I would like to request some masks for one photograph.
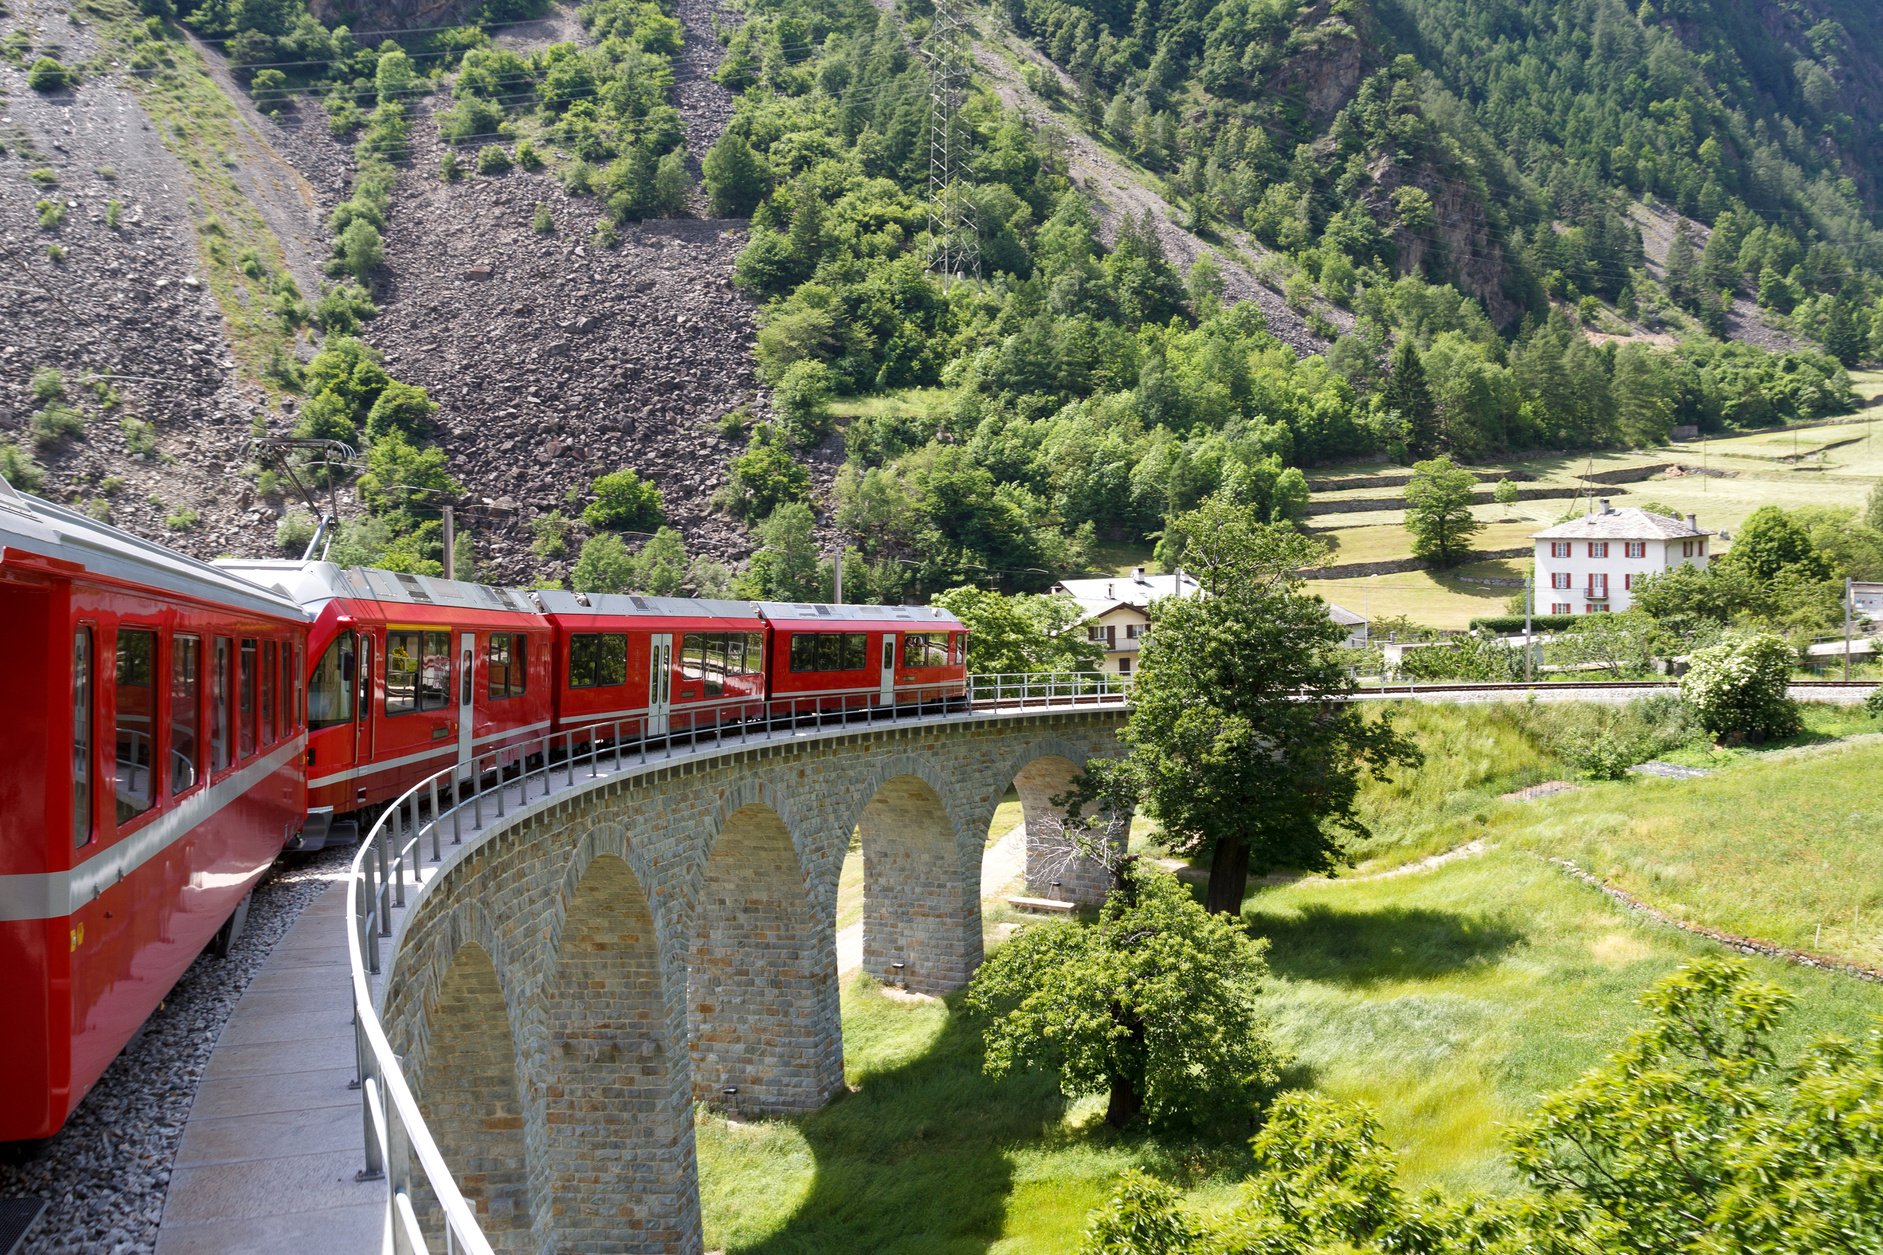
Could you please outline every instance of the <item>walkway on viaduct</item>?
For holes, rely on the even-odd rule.
[[[1116,702],[1089,708],[1036,708],[802,730],[786,738],[681,751],[672,761],[573,773],[574,779],[451,847],[397,916],[373,1001],[430,1133],[485,1235],[497,1251],[699,1252],[701,1240],[692,1104],[730,1102],[743,1114],[808,1111],[844,1087],[835,918],[840,870],[854,833],[861,841],[864,884],[863,969],[875,977],[934,994],[965,984],[983,957],[979,869],[993,813],[1010,786],[1019,792],[1029,832],[1029,889],[1089,900],[1102,896],[1103,869],[1066,857],[1053,805],[1091,757],[1115,754],[1125,710]],[[442,1215],[415,1187],[421,1223],[436,1239]]]

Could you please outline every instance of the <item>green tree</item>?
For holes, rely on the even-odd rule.
[[[769,176],[764,164],[738,132],[729,130],[709,150],[703,162],[702,171],[709,201],[715,214],[722,217],[749,217],[767,192]]]
[[[968,665],[973,674],[1046,674],[1095,670],[1104,656],[1101,645],[1087,640],[1078,628],[1083,612],[1070,595],[1005,594],[964,584],[935,595],[932,603],[953,612],[968,628]]]
[[[818,444],[831,430],[830,403],[833,395],[830,370],[822,361],[800,360],[791,364],[784,372],[774,393],[774,401],[785,435],[795,446],[806,447]]]
[[[1410,339],[1401,340],[1394,354],[1392,368],[1379,395],[1381,411],[1397,415],[1405,426],[1408,448],[1415,457],[1429,457],[1439,451],[1441,443],[1437,407],[1434,401],[1421,356]]]
[[[810,491],[809,471],[794,459],[784,446],[775,424],[761,423],[754,427],[749,437],[746,451],[733,460],[721,499],[734,514],[747,521],[767,517],[783,504],[802,501]]]
[[[657,487],[629,467],[596,477],[591,486],[592,500],[584,510],[583,519],[592,528],[620,531],[647,532],[659,527],[665,518],[664,500]]]
[[[450,476],[445,452],[436,446],[417,448],[396,430],[371,443],[367,451],[367,471],[359,477],[358,492],[369,508],[386,520],[396,533],[416,530],[420,515],[434,515],[439,505],[464,494],[464,487]]]
[[[1702,727],[1717,737],[1737,736],[1756,741],[1793,734],[1802,726],[1796,704],[1788,697],[1788,686],[1796,658],[1793,649],[1779,636],[1769,633],[1750,633],[1732,637],[1692,655],[1690,670],[1681,679],[1680,692]]]
[[[1751,514],[1734,537],[1731,551],[1719,562],[1744,572],[1760,583],[1769,583],[1789,568],[1805,579],[1822,580],[1829,577],[1829,567],[1813,545],[1807,530],[1785,511],[1775,506],[1762,506]]]
[[[769,600],[811,602],[828,601],[832,593],[830,568],[820,555],[815,534],[815,518],[808,504],[788,501],[773,511],[757,529],[759,544],[750,561],[745,581],[753,597]]]
[[[635,557],[620,537],[611,533],[603,533],[586,539],[571,571],[570,580],[573,591],[591,593],[623,593],[635,590],[638,568]]]
[[[642,592],[655,596],[679,596],[685,591],[688,577],[688,557],[681,534],[675,528],[663,526],[648,540],[637,556],[636,582]]]
[[[1493,489],[1493,499],[1498,505],[1508,506],[1516,503],[1519,499],[1519,490],[1514,482],[1507,478],[1503,478],[1498,481]]]
[[[684,149],[677,149],[664,154],[657,162],[653,179],[652,206],[655,213],[664,217],[677,217],[685,214],[692,191],[692,181],[686,170],[686,154]]]
[[[369,439],[377,439],[395,430],[410,439],[421,439],[429,433],[432,418],[440,406],[430,400],[424,388],[390,379],[372,405],[365,422],[365,431]]]
[[[1277,1058],[1259,1010],[1260,981],[1266,970],[1261,944],[1252,940],[1237,921],[1205,912],[1173,876],[1132,860],[1119,869],[1119,886],[1108,896],[1095,925],[1064,921],[1026,928],[989,957],[968,987],[968,1012],[984,1020],[985,1071],[996,1078],[1034,1066],[1054,1074],[1065,1095],[1108,1094],[1107,1124],[1122,1128],[1144,1116],[1154,1123],[1218,1113],[1247,1103],[1251,1089],[1275,1082]]]
[[[328,266],[329,273],[350,275],[362,285],[369,283],[371,273],[384,262],[384,246],[379,230],[372,222],[364,218],[353,218],[340,233],[334,242],[334,255]]]
[[[1416,463],[1406,491],[1407,507],[1405,527],[1413,534],[1412,554],[1443,568],[1457,564],[1468,552],[1469,543],[1482,526],[1470,512],[1476,480],[1471,472],[1454,464],[1448,455]]]
[[[1353,810],[1360,774],[1419,759],[1387,719],[1369,718],[1341,698],[1352,686],[1339,651],[1345,631],[1330,621],[1324,602],[1304,590],[1299,571],[1320,558],[1319,546],[1288,527],[1256,523],[1248,510],[1214,498],[1183,521],[1189,538],[1181,562],[1198,580],[1204,595],[1155,601],[1139,664],[1132,715],[1120,736],[1128,757],[1092,766],[1089,795],[1113,802],[1115,810],[1140,801],[1158,818],[1173,849],[1211,859],[1207,907],[1214,912],[1239,912],[1250,868],[1324,870],[1343,860],[1342,834],[1366,831]]]

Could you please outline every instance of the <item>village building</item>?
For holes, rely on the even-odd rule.
[[[1535,609],[1540,614],[1571,615],[1625,611],[1633,605],[1635,587],[1645,578],[1684,565],[1707,566],[1711,533],[1699,527],[1693,514],[1684,519],[1633,508],[1616,509],[1604,498],[1598,510],[1532,534],[1535,545]]]
[[[1180,570],[1171,574],[1151,575],[1140,565],[1128,576],[1060,580],[1051,591],[1072,596],[1084,614],[1074,630],[1084,633],[1087,640],[1103,645],[1105,655],[1100,667],[1105,673],[1129,675],[1135,671],[1138,653],[1149,626],[1150,603],[1168,596],[1197,596],[1201,589],[1195,578]],[[1367,619],[1329,603],[1329,618],[1349,631],[1346,643],[1357,648],[1368,643]]]

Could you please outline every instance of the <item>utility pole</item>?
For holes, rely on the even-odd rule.
[[[446,504],[442,509],[443,574],[445,579],[455,579],[455,526],[454,507]]]
[[[1524,635],[1524,660],[1525,684],[1532,683],[1533,645],[1534,577],[1535,573],[1533,561],[1530,571],[1526,573],[1524,587],[1525,622]]]
[[[843,581],[842,570],[844,555],[844,534],[840,531],[836,535],[835,554],[833,565],[833,603],[839,605],[843,604]]]
[[[1853,590],[1851,577],[1847,575],[1844,586],[1844,634],[1843,679],[1847,684],[1851,679],[1852,611]]]
[[[967,158],[965,137],[957,137],[957,114],[963,102],[968,81],[967,28],[953,0],[937,0],[929,34],[919,49],[930,72],[930,166],[928,186],[928,227],[931,243],[931,269],[941,276],[944,287],[954,278],[978,277],[980,270],[978,235],[971,206],[962,195],[961,174]]]

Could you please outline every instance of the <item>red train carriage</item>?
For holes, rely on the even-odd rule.
[[[769,694],[774,701],[802,701],[823,710],[958,700],[966,698],[965,624],[941,607],[868,606],[772,603],[757,606],[772,631],[768,652]]]
[[[233,931],[250,890],[299,826],[305,809],[300,763],[305,744],[302,677],[307,623],[293,602],[57,506],[19,495],[0,480],[0,653],[8,662],[10,711],[0,725],[0,1001],[0,1061],[0,1142],[53,1135],[200,951],[225,927]]]
[[[507,766],[550,728],[552,702],[551,631],[527,593],[468,582],[315,562],[224,562],[221,569],[282,591],[311,615],[307,770],[309,818],[296,849],[318,849],[325,841],[333,819],[393,800],[415,783],[457,761],[467,779],[474,758]]]
[[[692,730],[751,715],[765,698],[765,625],[749,602],[599,594],[576,594],[551,590],[531,594],[556,630],[555,727],[561,732],[619,720],[624,740]]]

